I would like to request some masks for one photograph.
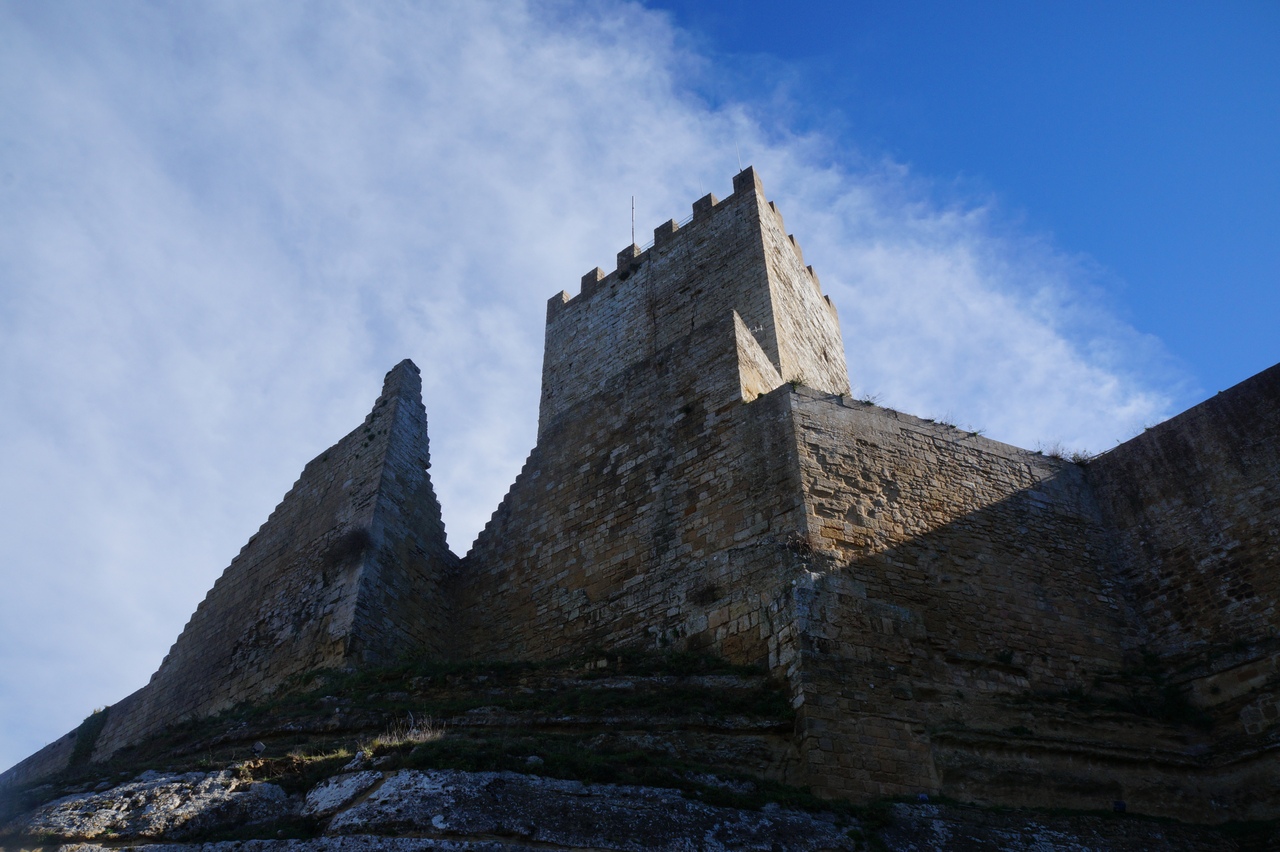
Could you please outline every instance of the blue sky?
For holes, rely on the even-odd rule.
[[[788,103],[792,124],[832,135],[864,156],[889,156],[940,183],[937,191],[993,197],[1020,228],[1046,233],[1063,249],[1086,253],[1110,273],[1106,292],[1116,313],[1139,329],[1157,336],[1192,379],[1196,392],[1222,389],[1276,362],[1275,324],[1280,315],[1280,201],[1280,6],[1272,2],[802,3],[792,9],[765,2],[705,3],[656,0],[715,63],[704,88],[712,97],[769,99],[775,92]]]
[[[1277,61],[1270,50],[1280,32],[1274,4],[1154,5],[864,3],[797,6],[595,3],[441,2],[227,3],[0,2],[0,442],[7,454],[0,490],[0,587],[0,765],[9,765],[145,683],[207,589],[313,457],[362,421],[388,368],[408,356],[422,368],[437,486],[452,547],[464,551],[516,474],[534,440],[545,301],[627,244],[633,194],[639,240],[707,191],[727,196],[739,161],[755,165],[839,310],[854,389],[889,406],[965,425],[1012,444],[1101,451],[1280,359],[1270,330],[1277,315]]]

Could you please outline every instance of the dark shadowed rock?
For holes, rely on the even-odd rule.
[[[749,850],[807,850],[854,849],[854,843],[830,819],[769,806],[759,811],[714,807],[685,797],[675,790],[602,784],[598,785],[510,773],[479,773],[406,770],[391,775],[370,797],[333,817],[327,832],[331,834],[423,834],[440,838],[498,836],[559,848],[638,850],[732,849]]]

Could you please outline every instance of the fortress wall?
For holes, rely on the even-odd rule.
[[[1154,649],[1163,654],[1181,654],[1207,645],[1226,646],[1275,639],[1280,633],[1280,491],[1280,368],[1279,364],[1157,426],[1090,462],[1087,472],[1108,521],[1116,529],[1134,599]]]
[[[796,555],[788,548],[804,520],[780,390],[744,404],[738,365],[740,323],[732,313],[716,324],[702,327],[670,350],[617,376],[609,390],[571,409],[541,440],[506,498],[463,562],[461,609],[471,627],[467,644],[472,658],[540,659],[582,652],[590,648],[636,645],[704,648],[739,662],[780,664],[779,633],[787,610],[778,598],[787,593]]]
[[[1261,780],[1274,771],[1274,751],[1280,739],[1280,531],[1280,368],[1278,364],[1150,430],[1090,462],[1087,472],[1122,554],[1124,574],[1149,647],[1162,657],[1193,704],[1212,718],[1222,782],[1214,797],[1242,816],[1276,813],[1275,784]]]
[[[389,662],[407,654],[480,660],[556,658],[633,646],[702,649],[736,662],[765,665],[791,687],[806,781],[821,795],[857,800],[930,791],[976,802],[1093,809],[1124,799],[1135,812],[1206,821],[1274,817],[1280,805],[1273,758],[1280,743],[1280,488],[1280,366],[1274,367],[1082,467],[844,397],[849,387],[836,313],[752,169],[735,176],[732,197],[699,199],[690,222],[655,228],[653,248],[627,247],[613,272],[584,275],[581,294],[549,301],[538,444],[491,520],[461,563],[449,552],[429,475],[427,428],[417,369],[407,360],[391,371],[365,424],[307,465],[297,483],[211,589],[149,684],[1,776],[0,786],[43,778],[92,752],[99,760],[176,722],[264,697],[290,678],[317,667]]]
[[[420,612],[415,599],[429,599],[438,574],[449,567],[438,510],[427,477],[426,427],[416,366],[406,361],[388,374],[384,392],[362,425],[308,464],[298,481],[201,602],[149,684],[113,707],[94,754],[98,760],[177,721],[216,713],[240,701],[260,698],[291,676],[320,667],[342,665],[348,658],[377,660],[411,647],[435,651],[441,630]],[[408,534],[407,526],[421,523],[423,527]],[[388,503],[399,501],[400,509],[388,509]]]
[[[78,728],[64,735],[8,769],[0,774],[0,814],[4,813],[4,797],[3,792],[6,787],[22,785],[40,780],[61,771],[69,766],[76,745]]]
[[[571,407],[607,389],[615,376],[652,357],[704,325],[720,322],[736,310],[784,381],[804,377],[815,386],[838,392],[849,389],[843,349],[833,309],[821,294],[813,274],[803,266],[797,245],[782,230],[782,218],[765,198],[755,172],[749,168],[734,178],[734,194],[720,202],[709,194],[694,205],[694,218],[679,228],[673,220],[655,230],[655,245],[642,253],[635,245],[619,253],[617,268],[606,276],[597,268],[583,277],[581,294],[571,298],[564,292],[549,301],[539,424],[540,436]]]
[[[1098,671],[1118,671],[1137,639],[1127,624],[1121,591],[1109,580],[1108,545],[1080,467],[905,415],[800,388],[791,396],[815,572],[798,598],[806,741],[815,787],[832,796],[894,795],[947,788],[931,756],[930,735],[947,717],[961,725],[997,724],[997,698],[1067,690],[1089,684]]]

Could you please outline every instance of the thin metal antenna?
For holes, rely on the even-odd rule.
[[[634,194],[631,198],[631,233],[632,245],[635,245],[635,198]]]
[[[740,173],[742,171],[742,167],[740,150],[740,146],[735,142],[735,148],[737,152],[737,156],[739,168]]]

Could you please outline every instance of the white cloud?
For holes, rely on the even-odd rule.
[[[455,550],[463,550],[507,489],[534,439],[545,300],[597,264],[605,267],[629,237],[630,197],[636,195],[639,239],[708,190],[727,195],[738,154],[756,164],[841,312],[854,382],[909,412],[951,416],[1009,441],[1062,440],[1099,449],[1167,413],[1168,398],[1142,371],[1155,349],[1086,298],[1096,273],[1032,237],[1002,232],[985,207],[953,208],[930,201],[928,185],[893,163],[859,167],[823,140],[766,128],[744,107],[707,108],[680,82],[700,61],[683,50],[664,18],[632,5],[330,3],[299,5],[233,3],[140,7],[13,5],[0,14],[0,439],[8,450],[0,530],[9,546],[0,582],[0,765],[8,765],[146,681],[206,590],[311,458],[359,422],[377,394],[383,372],[406,356],[422,367],[435,463],[433,474]],[[1118,367],[1136,353],[1144,359],[1131,373]]]

